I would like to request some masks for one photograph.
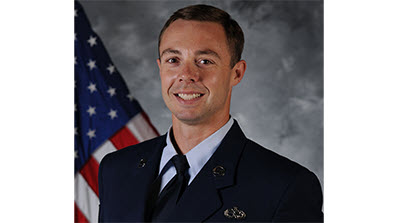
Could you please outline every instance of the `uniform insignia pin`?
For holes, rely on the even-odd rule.
[[[139,168],[143,168],[145,166],[146,162],[146,160],[145,159],[141,159],[138,165]]]
[[[226,209],[224,212],[224,216],[226,216],[228,218],[233,218],[239,220],[241,220],[245,218],[246,217],[246,213],[243,211],[238,209],[238,207],[234,207],[230,209]]]
[[[213,170],[213,175],[217,177],[218,176],[224,176],[226,171],[224,167],[220,166],[216,166]]]

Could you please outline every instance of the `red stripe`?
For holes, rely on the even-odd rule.
[[[91,156],[80,171],[81,174],[84,178],[88,184],[91,188],[96,194],[98,197],[98,178],[99,164],[95,159],[93,156]]]
[[[75,216],[75,223],[89,223],[89,221],[87,219],[77,206],[75,202],[74,208],[75,207],[74,209],[75,213],[74,212]]]
[[[85,164],[80,171],[81,174],[86,181],[87,183],[96,194],[98,196],[99,192],[98,187],[98,176],[99,164],[92,155]],[[133,145],[138,143],[138,141],[135,137],[131,132],[130,130],[125,127],[123,127],[117,132],[109,139],[112,142],[116,149],[119,149],[124,148],[128,146]]]
[[[125,126],[122,128],[117,132],[110,138],[108,139],[112,142],[116,149],[119,149],[117,150],[133,145],[138,144],[139,142],[136,138],[126,126]]]
[[[150,120],[148,115],[143,111],[140,113],[142,114],[144,118],[156,134],[158,137],[159,135],[159,134],[157,130],[152,124]]]

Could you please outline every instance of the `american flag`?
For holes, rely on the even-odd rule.
[[[140,106],[137,100],[130,94],[124,81],[108,55],[103,44],[98,36],[92,29],[81,5],[76,1],[74,14],[75,22],[75,56],[74,60],[75,66],[75,146],[75,222],[98,222],[98,169],[101,159],[108,153],[149,139],[159,135]]]

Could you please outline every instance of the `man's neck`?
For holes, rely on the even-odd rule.
[[[173,117],[173,127],[172,129],[175,142],[180,150],[182,154],[186,154],[197,145],[218,130],[227,123],[229,119],[229,115],[221,119],[215,120],[211,122],[201,123],[193,125],[187,124],[180,121]]]

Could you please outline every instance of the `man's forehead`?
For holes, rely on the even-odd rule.
[[[205,22],[199,21],[179,19],[175,21],[166,29],[161,38],[159,49],[160,50],[160,54],[167,49],[166,53],[178,53],[174,50],[181,50],[178,48],[188,48],[196,52],[204,54],[212,54],[212,52],[217,52],[221,48],[228,47],[227,39],[225,33],[224,28],[220,24],[213,22]]]

